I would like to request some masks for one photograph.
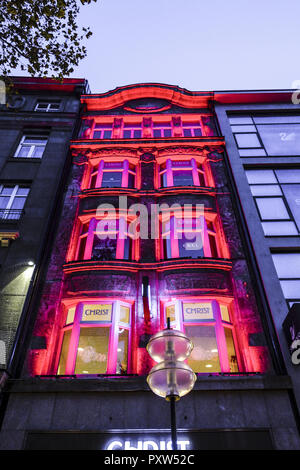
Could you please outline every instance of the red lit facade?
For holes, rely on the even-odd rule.
[[[38,313],[33,335],[46,337],[47,349],[29,351],[27,374],[34,376],[72,376],[81,377],[147,375],[152,364],[145,347],[150,336],[166,326],[166,318],[170,317],[172,327],[184,331],[193,341],[195,347],[188,362],[197,374],[237,374],[270,372],[272,365],[245,254],[239,231],[224,163],[224,139],[219,135],[212,108],[212,95],[208,93],[194,93],[165,85],[142,85],[121,88],[107,94],[82,96],[83,107],[82,124],[77,140],[72,141],[73,167]]]

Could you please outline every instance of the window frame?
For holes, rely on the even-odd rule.
[[[62,100],[54,100],[53,101],[49,100],[38,100],[35,106],[34,111],[43,112],[59,112],[61,109]],[[46,109],[39,109],[39,105],[41,104],[45,104],[47,105]],[[58,109],[51,109],[51,105],[54,105],[52,104],[58,105]]]
[[[191,158],[186,160],[174,160],[171,158],[167,158],[165,162],[166,168],[161,169],[162,164],[159,165],[158,173],[159,175],[159,188],[180,187],[185,185],[174,186],[174,172],[179,171],[192,171],[193,184],[188,186],[207,187],[207,179],[206,170],[203,163],[198,163],[195,158]],[[202,177],[204,180],[205,186],[203,186],[199,183]],[[174,165],[175,162],[186,163],[186,165]],[[201,173],[201,177],[199,176]],[[166,175],[166,177],[163,176]]]
[[[128,224],[133,221],[127,216],[123,215],[119,215],[118,217],[105,218],[105,220],[114,220],[116,225],[116,230],[108,230],[104,233],[116,233],[116,254],[113,261],[121,260],[126,261],[131,261],[138,260],[139,252],[139,238],[135,238],[128,233]],[[97,225],[101,220],[101,218],[92,217],[90,220],[84,223],[80,221],[79,232],[77,239],[77,243],[75,255],[75,261],[93,261],[93,250],[95,236],[98,234]],[[126,246],[125,248],[125,242],[127,238],[131,244],[128,248],[131,249],[131,257],[127,258],[124,258]],[[118,235],[121,231],[127,237],[121,239]],[[85,244],[83,250],[81,248],[81,240],[86,239],[83,243]],[[82,230],[88,223],[88,229],[86,232],[82,232]],[[79,253],[83,252],[83,259],[79,259]],[[97,260],[100,262],[105,262],[105,260]]]
[[[133,337],[133,302],[129,300],[124,300],[104,298],[99,298],[76,301],[67,304],[63,306],[64,311],[63,315],[64,319],[63,325],[60,330],[54,364],[55,374],[65,376],[71,375],[82,376],[96,376],[100,374],[75,374],[76,364],[81,328],[109,328],[109,332],[107,358],[107,366],[105,375],[123,375],[117,374],[118,338],[120,327],[128,331],[127,368],[126,375],[132,373],[132,359],[133,353],[132,349]],[[100,304],[111,305],[111,322],[95,321],[82,321],[83,306]],[[64,337],[65,332],[71,330],[71,334],[65,366],[65,374],[57,374],[59,369]],[[121,305],[130,308],[129,317],[129,324],[120,321],[120,311]],[[68,311],[75,306],[75,312],[73,322],[66,324]]]
[[[36,134],[28,132],[24,133],[13,156],[13,158],[31,159],[37,160],[41,160],[45,152],[46,147],[49,141],[49,136],[44,134]],[[40,138],[45,140],[45,144],[33,144],[35,143],[27,144],[25,142],[26,138],[30,138],[31,137]],[[18,156],[18,155],[23,147],[30,147],[30,149],[28,155],[24,157],[25,156]],[[32,156],[36,148],[37,148],[39,147],[43,148],[43,150],[41,156],[36,157]]]
[[[171,321],[170,324],[172,328],[177,329],[185,333],[186,326],[213,326],[215,329],[216,342],[217,344],[220,367],[220,371],[211,373],[208,367],[207,373],[217,374],[222,373],[231,373],[229,360],[225,334],[225,328],[229,328],[232,333],[233,342],[236,355],[236,362],[238,370],[236,373],[243,371],[242,363],[239,348],[238,340],[233,321],[233,303],[232,299],[217,299],[210,297],[200,296],[202,297],[175,298],[170,301],[162,301],[161,318],[161,327],[162,329],[167,327],[167,323],[166,308],[174,305],[175,321]],[[210,319],[192,320],[188,320],[184,319],[184,304],[193,304],[210,303],[214,317]],[[227,321],[222,318],[221,305],[227,308],[230,321]],[[200,374],[204,374],[206,372],[197,372]]]
[[[89,173],[87,187],[86,189],[107,189],[122,188],[135,189],[137,182],[137,165],[131,165],[135,167],[135,171],[130,167],[130,163],[128,159],[124,159],[123,161],[117,162],[108,162],[104,160],[100,160],[98,164],[93,167],[89,168]],[[110,172],[118,172],[122,173],[121,186],[102,186],[103,174]],[[120,168],[109,167],[105,168],[106,163],[120,163]],[[134,180],[133,187],[128,187],[129,178],[129,174],[134,175]],[[92,186],[92,181],[95,177],[95,185]]]
[[[28,186],[16,184],[5,184],[1,183],[0,186],[0,198],[3,197],[8,197],[9,199],[6,208],[0,209],[0,220],[19,220],[24,210],[25,205],[27,201],[28,196],[30,192],[30,187]],[[22,197],[23,199],[25,196],[25,201],[23,206],[22,209],[13,209],[11,208],[14,202],[18,197]],[[2,195],[2,190],[6,188],[13,188],[13,192],[10,196]],[[28,190],[28,192],[26,196],[22,195],[23,196],[18,196],[18,190],[23,188]],[[16,215],[17,217],[10,218],[8,214],[12,211],[16,211]],[[3,212],[3,216],[1,216],[2,210]]]
[[[296,185],[300,186],[300,182],[280,182],[279,178],[276,171],[283,169],[283,168],[272,167],[267,169],[268,171],[272,171],[274,180],[274,182],[262,182],[254,183],[249,181],[247,174],[247,172],[253,171],[264,171],[264,169],[260,169],[251,167],[245,169],[246,176],[258,215],[260,221],[265,232],[263,223],[270,222],[290,222],[294,224],[294,227],[297,233],[293,234],[279,234],[275,235],[265,234],[265,237],[294,237],[300,235],[300,226],[299,228],[297,222],[295,219],[292,211],[286,198],[284,190],[281,186],[288,185]],[[261,215],[257,199],[281,199],[289,217],[290,218],[264,219]],[[251,188],[260,187],[263,186],[278,188],[281,194],[267,195],[254,195]],[[284,169],[293,172],[293,168],[286,168]]]

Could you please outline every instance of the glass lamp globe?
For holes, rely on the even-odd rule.
[[[152,359],[156,362],[160,362],[166,360],[171,359],[179,361],[184,361],[190,354],[193,348],[193,344],[191,340],[182,332],[178,330],[170,329],[166,329],[161,331],[160,331],[151,337],[147,345],[147,350]]]
[[[193,371],[186,363],[180,361],[166,360],[154,366],[151,370],[147,378],[148,385],[153,392],[159,396],[169,400],[171,396],[175,397],[177,401],[183,396],[189,393],[193,388],[197,378],[195,373]]]

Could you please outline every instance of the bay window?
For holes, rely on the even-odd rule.
[[[129,221],[123,217],[118,218],[100,219],[93,218],[87,223],[81,224],[76,256],[76,260],[91,260],[108,261],[116,259],[132,260],[136,258],[138,252],[137,241],[134,236],[134,233],[129,233]]]
[[[221,301],[212,299],[200,298],[184,300],[175,299],[164,304],[164,326],[169,316],[171,327],[183,331],[190,338],[193,343],[194,347],[190,356],[187,362],[194,371],[200,373],[239,372],[239,363],[236,338],[234,328],[232,322],[232,309],[228,300]]]
[[[179,212],[171,214],[166,214],[161,217],[161,233],[160,246],[162,258],[194,258],[211,257],[216,258],[221,256],[218,248],[217,237],[214,222],[206,219],[204,215],[197,216],[184,216]]]
[[[203,165],[197,163],[195,159],[193,158],[189,160],[178,161],[176,160],[167,159],[165,163],[161,164],[159,173],[160,179],[160,187],[183,186],[206,186],[206,179],[204,170]]]
[[[61,375],[127,374],[130,370],[130,357],[131,325],[131,304],[118,300],[96,299],[91,301],[81,302],[71,306],[65,307],[65,320],[59,340],[59,353],[56,359],[56,374]]]
[[[121,162],[106,162],[101,160],[99,164],[95,167],[93,167],[90,173],[89,184],[89,189],[100,188],[112,188],[116,187],[121,188],[121,187],[134,188],[135,186],[135,181],[136,173],[135,166],[129,163],[127,159]]]

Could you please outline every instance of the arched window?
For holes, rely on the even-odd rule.
[[[60,335],[56,370],[58,375],[128,374],[131,369],[130,345],[131,339],[131,304],[118,300],[112,301],[108,299],[97,299],[90,301],[78,303],[65,308],[65,323]]]

